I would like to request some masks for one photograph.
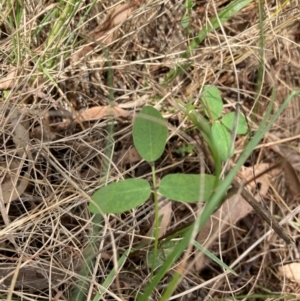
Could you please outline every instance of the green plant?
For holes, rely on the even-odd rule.
[[[152,165],[153,187],[155,199],[157,198],[157,192],[169,199],[177,201],[191,202],[204,201],[208,200],[219,183],[218,175],[198,174],[169,174],[162,178],[159,187],[156,187],[155,168],[154,162],[161,156],[165,148],[168,132],[167,124],[159,111],[149,106],[145,106],[136,117],[133,127],[133,136],[134,144],[141,157]],[[94,202],[90,204],[89,209],[92,213],[121,213],[134,208],[142,204],[150,197],[151,189],[149,182],[143,179],[126,179],[126,180],[110,184],[100,189],[93,194],[92,198]],[[223,109],[223,102],[219,90],[213,86],[205,86],[203,95],[201,99],[204,107],[205,114],[210,118],[212,125],[204,119],[202,120],[205,124],[204,136],[213,152],[215,153],[216,161],[220,163],[219,157],[224,161],[230,157],[230,146],[231,142],[229,130],[233,130],[234,124],[234,113],[230,113],[223,116],[221,121],[218,120],[221,116]],[[240,115],[236,130],[238,134],[245,134],[247,131],[246,121],[244,116]]]
[[[186,29],[187,28],[189,27],[190,23],[190,16],[192,8],[195,6],[195,2],[192,0],[186,0],[184,6],[184,7],[186,10],[186,11],[181,20],[181,26]]]
[[[209,200],[216,188],[221,182],[219,178],[221,166],[221,160],[227,160],[229,152],[222,156],[218,155],[222,146],[215,141],[223,141],[223,144],[230,144],[230,136],[227,129],[233,129],[233,123],[234,115],[226,115],[222,118],[225,120],[224,125],[217,120],[221,115],[223,108],[223,103],[218,89],[214,87],[205,86],[202,101],[205,113],[210,119],[212,123],[212,127],[206,119],[202,119],[205,129],[203,133],[213,153],[218,166],[217,171],[217,175],[201,174],[169,174],[162,178],[158,188],[156,184],[155,162],[162,154],[165,148],[168,135],[168,129],[167,124],[159,111],[149,106],[145,106],[136,117],[133,127],[133,136],[134,144],[141,157],[149,163],[152,168],[153,196],[155,204],[155,242],[153,251],[149,257],[148,262],[152,260],[152,272],[161,264],[162,260],[161,258],[162,254],[158,250],[158,231],[159,227],[158,204],[158,193],[171,200],[175,201],[192,202],[205,201]],[[126,180],[110,184],[101,188],[93,194],[89,209],[93,213],[122,213],[143,204],[151,196],[151,187],[148,181],[144,179],[126,179]],[[245,133],[244,122],[240,122],[237,132],[241,133]],[[213,130],[217,126],[229,135],[222,136],[222,132]],[[169,247],[165,250],[174,250]],[[198,113],[194,109],[194,113]]]
[[[152,168],[153,182],[153,193],[155,204],[155,218],[156,222],[155,233],[155,241],[153,253],[153,258],[162,257],[158,252],[158,228],[159,224],[158,209],[158,192],[167,197],[187,202],[206,201],[206,205],[202,213],[197,219],[192,227],[188,227],[184,233],[181,240],[175,247],[170,249],[169,255],[165,258],[164,263],[154,276],[154,270],[160,263],[153,259],[151,282],[137,299],[141,301],[147,300],[158,283],[176,261],[189,243],[193,242],[193,237],[203,226],[214,211],[216,207],[220,205],[229,186],[232,182],[239,169],[244,163],[252,152],[254,148],[278,118],[294,96],[300,94],[299,90],[291,93],[272,117],[271,114],[275,97],[274,93],[266,111],[266,113],[255,134],[250,141],[232,169],[223,181],[219,180],[218,176],[206,175],[207,174],[197,175],[175,174],[166,176],[162,179],[159,188],[156,184],[154,161],[158,159],[162,154],[167,140],[167,125],[161,114],[157,110],[152,107],[147,106],[143,108],[136,118],[133,128],[133,133],[134,143],[138,151],[143,158],[150,163]],[[149,183],[143,179],[128,179],[117,183],[113,183],[96,191],[89,206],[90,211],[94,213],[120,213],[118,206],[126,199],[125,204],[122,204],[122,210],[128,210],[144,203],[149,197],[151,193],[151,189]],[[210,126],[206,119],[193,108],[189,106],[185,112],[187,116],[202,133],[208,144],[215,160],[217,173],[221,161],[215,148],[213,139],[209,136],[211,132]],[[181,269],[179,266],[172,279],[163,295],[161,300],[168,300],[175,288],[182,275]],[[186,185],[191,187],[183,193],[180,188],[185,189]],[[174,188],[178,190],[179,196],[173,193]],[[210,114],[214,111],[210,109]]]
[[[194,145],[190,144],[186,144],[188,145],[183,145],[180,147],[174,150],[173,152],[181,156],[186,156],[184,155],[192,154],[194,150]]]
[[[167,124],[159,111],[149,106],[145,106],[136,117],[133,127],[133,138],[135,147],[144,160],[146,160],[152,166],[152,175],[154,198],[156,202],[158,193],[169,199],[177,201],[192,202],[204,201],[208,200],[219,182],[215,175],[203,174],[169,174],[161,179],[159,187],[156,186],[155,166],[154,162],[161,156],[165,148],[168,132]],[[137,207],[145,202],[150,197],[151,191],[151,187],[148,181],[143,179],[126,179],[126,180],[110,184],[100,189],[93,194],[92,198],[94,202],[89,205],[89,210],[93,213],[120,213]]]
[[[189,47],[183,55],[183,58],[190,58],[193,50],[195,50],[204,40],[210,32],[217,29],[224,23],[228,20],[238,12],[242,10],[245,6],[252,2],[252,0],[233,0],[219,12],[217,16],[211,19],[209,23],[202,28],[191,42]],[[178,76],[184,71],[188,69],[193,63],[189,62],[181,64],[176,64],[175,68],[171,69],[166,76],[163,84],[166,85],[170,83]],[[184,24],[182,25],[188,26],[189,18],[188,21],[186,16],[184,20],[180,22]],[[188,5],[192,3],[191,0],[187,0]]]
[[[162,178],[158,187],[156,183],[155,162],[162,154],[165,148],[168,135],[168,129],[167,124],[159,111],[149,106],[145,106],[136,117],[133,127],[133,136],[134,144],[141,157],[151,165],[152,171],[152,188],[155,207],[155,223],[154,234],[155,238],[153,251],[151,251],[147,261],[152,261],[152,275],[157,267],[161,265],[163,261],[162,256],[170,257],[167,254],[174,251],[177,247],[168,242],[163,254],[162,249],[158,250],[158,233],[159,227],[158,204],[158,193],[171,200],[189,202],[207,201],[211,196],[220,182],[219,178],[213,175],[205,174],[169,174]],[[151,196],[151,187],[148,181],[144,179],[126,179],[126,180],[110,184],[101,188],[94,193],[92,197],[92,201],[89,206],[89,210],[93,213],[97,214],[114,213],[120,213],[134,208],[144,203]],[[224,269],[229,269],[225,264]]]
[[[209,119],[211,124],[211,137],[212,137],[214,146],[216,147],[222,161],[226,161],[228,159],[233,155],[234,149],[234,144],[230,141],[232,141],[230,132],[242,135],[247,133],[248,129],[247,124],[245,117],[241,114],[237,114],[237,115],[233,112],[231,112],[222,116],[223,108],[223,102],[219,90],[214,86],[204,86],[203,93],[201,99],[202,104],[206,115]]]

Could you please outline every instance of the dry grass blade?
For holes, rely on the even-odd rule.
[[[152,105],[159,109],[172,128],[166,150],[156,164],[158,179],[170,173],[213,173],[214,163],[206,156],[198,156],[207,145],[201,142],[200,136],[178,108],[188,104],[203,114],[199,102],[203,85],[216,85],[221,92],[224,103],[224,113],[233,112],[239,99],[253,132],[258,126],[250,121],[253,113],[260,120],[270,99],[270,92],[275,87],[278,93],[273,107],[275,112],[287,95],[299,87],[300,19],[299,0],[281,1],[264,1],[265,17],[263,28],[265,43],[263,59],[259,57],[260,27],[257,2],[253,1],[226,22],[218,29],[209,32],[201,44],[189,51],[199,33],[231,1],[178,1],[174,0],[136,1],[107,0],[99,1],[61,1],[59,5],[25,0],[22,4],[8,0],[3,2],[0,36],[0,164],[1,168],[0,267],[2,296],[7,296],[9,286],[15,295],[24,300],[49,299],[71,300],[71,292],[77,279],[83,279],[77,272],[76,261],[67,267],[60,264],[70,258],[84,258],[83,251],[89,243],[93,224],[88,207],[89,196],[102,186],[101,168],[109,161],[110,171],[104,176],[107,184],[129,178],[142,178],[151,181],[151,170],[134,149],[131,135],[133,116],[145,105]],[[176,291],[179,300],[240,299],[252,292],[263,299],[269,298],[261,288],[274,292],[282,292],[281,300],[290,292],[296,292],[276,276],[278,263],[294,262],[299,249],[299,241],[287,247],[277,235],[263,236],[271,228],[244,202],[232,208],[226,203],[222,213],[208,226],[214,233],[221,222],[226,225],[218,240],[212,239],[210,250],[221,257],[229,265],[237,259],[236,270],[240,276],[223,275],[219,265],[211,262],[202,269],[186,271],[184,280]],[[96,253],[99,257],[90,280],[90,293],[85,300],[90,301],[100,289],[99,283],[109,283],[102,295],[103,300],[119,299],[135,300],[137,290],[142,292],[150,276],[145,258],[150,247],[148,235],[153,227],[153,205],[149,202],[133,211],[118,215],[108,215],[97,234],[100,244]],[[299,208],[298,202],[291,202],[283,209],[280,197],[289,200],[284,180],[291,183],[291,193],[295,196],[298,183],[292,170],[274,174],[268,179],[261,177],[255,182],[260,188],[260,196],[276,220]],[[294,169],[299,170],[300,97],[288,107],[277,124],[273,125],[269,134],[277,138],[276,145],[288,144],[282,152]],[[161,245],[171,237],[177,242],[184,228],[192,222],[200,207],[196,204],[172,203],[172,209],[165,207],[161,227]],[[262,141],[261,149],[253,151],[252,159],[247,162],[250,171],[255,167],[257,176],[277,160],[272,150],[264,147],[266,141]],[[107,159],[107,116],[114,116],[114,153]],[[278,230],[293,237],[299,237],[298,220],[289,220]],[[159,301],[173,271],[174,266],[150,297]],[[138,246],[147,235],[147,245],[126,257],[120,270],[116,267],[118,259]],[[191,66],[165,86],[165,76],[183,65]],[[17,259],[21,266],[15,288],[11,284],[12,277]],[[259,66],[264,61],[265,67],[261,88],[257,96]],[[252,186],[244,198],[256,205],[258,196],[249,192]],[[118,270],[119,282],[108,279],[108,275]],[[236,141],[240,149],[246,146],[244,138],[238,136]],[[187,268],[194,258],[191,251],[185,262]],[[275,225],[268,211],[264,212],[267,222]],[[287,154],[288,148],[296,153],[292,159]],[[182,25],[183,16],[189,21],[185,29]],[[114,107],[109,107],[110,99],[113,91]],[[258,100],[257,111],[253,110],[255,98]],[[261,244],[254,244],[262,237],[266,237]],[[241,175],[248,180],[256,175]],[[204,230],[203,241],[207,236],[208,230]],[[171,250],[163,248],[164,256]],[[189,57],[183,57],[183,53],[192,53]]]
[[[68,270],[67,272],[62,264],[61,267],[57,266],[51,266],[47,264],[32,261],[27,264],[23,264],[18,273],[18,274],[14,288],[19,289],[24,288],[34,290],[41,290],[45,289],[49,287],[49,279],[51,279],[51,286],[57,286],[66,278],[70,278],[73,276],[68,274]],[[17,265],[13,263],[0,263],[0,273],[1,281],[0,288],[5,289],[10,288],[12,278],[15,271]],[[78,270],[80,264],[78,260],[72,264],[74,264],[75,270]],[[69,265],[65,264],[65,268]]]
[[[114,40],[116,36],[114,32],[115,27],[121,24],[130,16],[133,11],[134,7],[141,1],[139,0],[133,0],[135,1],[124,3],[126,4],[120,4],[109,10],[105,20],[99,27],[95,28],[92,32],[87,35],[88,41],[92,40],[93,44],[84,47],[79,51],[74,54],[71,59],[72,62],[75,63],[81,58],[86,55],[93,50],[96,46],[94,42],[101,45],[108,45]]]
[[[273,218],[270,212],[269,212],[260,205],[252,195],[252,194],[247,191],[247,190],[243,189],[241,193],[243,197],[254,209],[262,218],[264,220],[268,223],[271,228],[275,231],[277,235],[283,239],[288,245],[293,243],[295,242],[291,236],[287,234],[283,227]],[[240,185],[236,182],[234,182],[234,187],[237,189]]]
[[[299,196],[300,194],[300,182],[297,174],[294,168],[293,167],[286,159],[282,158],[282,164],[286,177],[287,181],[287,185],[294,196]]]

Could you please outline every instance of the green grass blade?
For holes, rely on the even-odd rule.
[[[137,300],[140,301],[148,301],[152,292],[158,284],[160,281],[169,270],[176,261],[181,255],[190,241],[191,233],[192,235],[193,231],[192,226],[183,237],[183,239],[179,242],[177,246],[171,254],[167,257],[165,262],[161,268],[159,269],[157,273],[153,278],[151,282],[147,287],[143,293],[139,295]]]
[[[99,243],[99,234],[101,230],[101,224],[103,220],[103,216],[100,214],[96,214],[93,218],[93,225],[90,233],[91,237],[91,241],[87,247],[84,251],[85,257],[89,259],[83,265],[79,273],[83,277],[76,282],[76,285],[71,294],[70,301],[86,301],[86,293],[88,288],[89,282],[82,280],[85,279],[89,279],[92,270],[95,263],[97,246]],[[111,162],[110,158],[112,158],[114,147],[114,140],[113,135],[114,131],[113,120],[112,116],[108,122],[107,129],[106,145],[105,150],[105,156],[103,156],[103,161],[101,169],[100,181],[102,178],[106,186],[110,175]],[[112,66],[110,57],[107,50],[104,52],[107,60],[108,72],[108,79],[109,93],[108,98],[110,106],[114,104],[113,74],[111,66]]]
[[[258,0],[259,16],[259,64],[257,81],[256,90],[256,97],[254,103],[253,113],[251,117],[253,118],[251,118],[254,122],[256,119],[255,113],[256,115],[258,111],[258,105],[261,94],[261,93],[263,86],[263,81],[265,74],[265,45],[264,24],[264,5],[262,0]]]
[[[105,289],[108,288],[111,283],[116,275],[117,271],[114,269],[112,269],[106,278],[102,285],[103,289],[102,289],[96,294],[92,300],[93,301],[99,301],[102,297],[105,292]],[[117,263],[119,268],[120,267],[124,264],[124,263],[127,258],[127,257],[130,252],[128,249],[120,258]]]
[[[251,154],[253,150],[259,143],[265,134],[271,127],[281,114],[290,102],[293,97],[300,94],[300,89],[290,94],[284,102],[279,108],[268,123],[269,115],[265,116],[256,133],[243,152],[240,156],[236,164],[225,178],[224,182],[221,183],[216,192],[207,203],[201,215],[196,222],[197,232],[201,229],[213,213],[215,209],[219,205],[239,170]],[[162,278],[169,270],[174,262],[176,261],[185,249],[189,242],[193,233],[192,226],[180,242],[179,242],[177,247],[167,259],[165,263],[159,270],[155,277],[153,278],[151,283],[148,285],[143,294],[139,296],[138,301],[148,301],[151,294]],[[178,272],[172,277],[177,280],[172,282],[174,289],[181,276]],[[172,293],[169,289],[163,296],[164,300],[168,300]],[[271,111],[273,104],[271,100],[267,112]]]
[[[230,2],[230,4],[225,7],[218,15],[217,17],[212,18],[208,25],[207,25],[199,32],[197,37],[191,42],[190,48],[184,55],[184,57],[189,57],[191,54],[191,50],[195,49],[206,37],[208,34],[214,30],[218,29],[220,26],[220,22],[222,24],[227,21],[238,12],[243,9],[246,5],[252,2],[254,0],[237,0]]]
[[[233,16],[247,5],[254,0],[236,0],[231,2],[218,14],[218,16],[211,19],[208,25],[204,26],[202,30],[198,33],[197,37],[192,40],[188,50],[183,54],[183,58],[189,58],[193,50],[206,38],[208,34],[214,30],[218,29],[220,26],[220,22],[223,23],[229,20]],[[181,65],[177,65],[174,69],[170,70],[166,76],[163,84],[166,85],[174,80],[177,76],[181,74],[183,70],[187,70],[191,65],[191,63],[186,63]]]
[[[69,45],[74,39],[77,34],[78,34],[76,29],[80,28],[83,23],[84,23],[87,18],[87,17],[90,12],[95,6],[97,2],[97,0],[93,0],[93,1],[88,7],[84,13],[84,14],[80,19],[76,27],[75,31],[71,33],[66,42],[67,45]],[[78,1],[78,4],[80,4],[80,1]],[[75,12],[78,10],[74,10]]]
[[[198,250],[202,252],[209,258],[218,264],[226,270],[227,270],[236,276],[237,276],[237,273],[227,265],[223,262],[217,257],[204,247],[199,243],[196,241],[194,241],[194,245]]]
[[[50,33],[46,42],[47,48],[49,48],[50,49],[53,45],[54,47],[51,51],[51,56],[50,60],[46,63],[47,68],[52,68],[55,62],[53,58],[55,57],[57,52],[60,51],[60,45],[59,41],[65,37],[65,34],[68,26],[67,26],[71,21],[72,20],[77,9],[81,2],[76,0],[70,0],[70,1],[63,3],[64,7],[60,13],[58,8],[55,8],[55,12],[58,16],[58,17]],[[50,55],[46,54],[45,55],[42,60],[43,62],[48,60]]]

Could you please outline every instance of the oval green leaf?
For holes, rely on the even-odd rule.
[[[91,197],[94,202],[89,203],[89,208],[90,212],[97,214],[102,212],[105,213],[122,213],[131,209],[135,208],[140,205],[144,203],[149,197],[151,192],[151,188],[147,180],[141,179],[126,179],[126,180],[110,184],[96,191]]]
[[[158,159],[162,154],[164,150],[167,139],[168,131],[167,124],[161,113],[154,108],[150,106],[145,106],[139,113],[136,117],[133,127],[133,132],[132,132],[134,144],[141,157],[147,161],[152,162]]]
[[[219,90],[214,86],[204,86],[203,91],[202,98],[201,96],[202,105],[203,103],[205,113],[209,119],[216,120],[221,116],[223,108],[223,103],[221,95]]]
[[[186,14],[182,17],[181,22],[182,29],[183,28],[185,29],[189,26],[190,22],[190,18],[188,14]]]
[[[236,133],[242,135],[246,134],[248,130],[248,128],[246,120],[244,116],[245,115],[239,114],[239,117],[238,122],[236,128]],[[222,120],[222,124],[225,125],[228,130],[232,131],[235,117],[235,112],[231,112],[223,116]]]
[[[165,197],[169,199],[177,201],[190,202],[207,201],[210,197],[214,190],[216,182],[216,177],[211,175],[203,174],[170,174],[161,179],[160,185],[159,192]]]
[[[161,244],[156,255],[156,257],[154,257],[154,251],[152,247],[149,251],[148,253],[147,251],[147,265],[150,267],[154,267],[155,269],[159,267],[164,263],[166,259],[174,250],[178,244],[178,242],[176,241],[171,241],[173,240],[169,241],[163,242],[162,246]]]
[[[228,131],[227,128],[220,123],[219,122],[215,122],[212,126],[211,130],[214,143],[214,144],[217,149],[219,154],[222,161],[225,161],[233,155],[233,149],[231,155],[230,152],[231,140],[231,136]]]

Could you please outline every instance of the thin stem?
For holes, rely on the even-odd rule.
[[[194,110],[188,110],[187,108],[186,113],[187,116],[199,130],[207,143],[213,157],[215,165],[215,169],[216,183],[215,187],[217,187],[222,168],[221,158],[220,157],[217,150],[214,145],[214,141],[213,143],[212,138],[210,127],[208,123],[203,116]]]
[[[154,242],[153,259],[151,272],[151,276],[155,275],[154,274],[155,265],[158,252],[158,248],[159,232],[159,208],[158,201],[157,190],[156,179],[155,166],[154,162],[151,162],[152,177],[153,185],[153,194],[155,209],[155,224],[154,235],[155,239]]]
[[[272,108],[273,104],[272,100],[269,104],[267,110],[267,116],[265,116],[254,136],[242,153],[234,166],[228,174],[225,179],[218,187],[218,188],[207,203],[203,211],[195,223],[196,230],[199,231],[204,225],[218,206],[234,179],[240,168],[245,162],[251,154],[262,138],[269,130],[282,113],[293,97],[300,94],[300,89],[290,94],[269,121],[269,113]],[[152,279],[151,283],[148,285],[143,293],[139,295],[138,300],[141,301],[147,301],[155,288],[164,275],[169,271],[172,265],[180,256],[190,241],[195,231],[192,226],[183,237],[174,250],[168,257],[165,262]],[[172,281],[171,280],[172,286],[163,297],[164,298],[170,296],[174,288],[180,279],[184,271],[177,270]]]
[[[97,251],[97,247],[99,244],[99,236],[98,234],[101,230],[101,225],[103,218],[101,214],[96,214],[93,218],[93,226],[91,230],[91,241],[87,247],[84,251],[84,257],[86,261],[80,271],[80,275],[83,275],[76,284],[76,286],[72,292],[71,301],[83,301],[87,300],[86,295],[89,283],[89,278],[95,264],[96,257]],[[105,178],[104,185],[107,185],[109,178],[111,165],[111,161],[110,159],[112,156],[114,148],[114,141],[113,136],[114,130],[113,121],[114,117],[112,115],[108,121],[107,132],[105,154],[103,157],[103,162],[101,171],[100,180]],[[110,88],[109,91],[109,104],[113,106],[114,100],[113,75],[112,66],[108,51],[104,48],[103,50],[107,60],[108,72],[108,84]]]

